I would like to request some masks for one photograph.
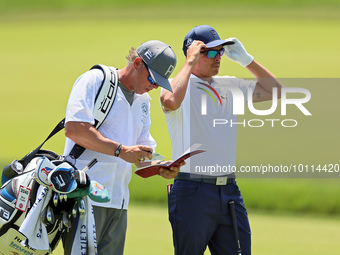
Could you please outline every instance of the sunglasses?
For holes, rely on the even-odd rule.
[[[148,78],[147,78],[150,84],[154,85],[158,85],[157,84],[153,78],[151,77],[148,66],[144,61],[145,60],[142,60],[144,65],[146,68],[149,74]]]
[[[218,54],[222,57],[225,51],[225,49],[223,48],[220,50],[212,50],[200,52],[206,55],[208,59],[209,58],[215,58]]]

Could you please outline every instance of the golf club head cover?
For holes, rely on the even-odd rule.
[[[48,176],[48,181],[54,191],[63,194],[67,194],[73,191],[77,188],[77,183],[75,179],[75,170],[69,163],[65,162],[56,167]]]
[[[90,181],[90,185],[84,188],[78,188],[74,191],[68,194],[67,195],[68,198],[81,198],[87,195],[91,199],[96,202],[103,203],[109,202],[110,198],[109,194],[107,190],[104,186],[99,183],[95,181]]]
[[[67,194],[67,198],[71,198],[69,199],[76,198],[80,198],[88,195],[89,194],[89,190],[88,187],[86,188],[78,188],[72,192]]]
[[[235,42],[231,45],[226,45],[224,46],[225,50],[225,55],[231,60],[237,63],[238,63],[244,67],[248,66],[254,59],[254,57],[247,52],[245,48],[239,40],[235,38],[228,38],[226,40]]]
[[[110,201],[110,197],[108,192],[106,188],[102,185],[99,183],[95,181],[91,181],[90,186],[86,189],[88,189],[88,194],[89,198],[96,202],[105,203]]]
[[[89,186],[90,184],[90,179],[88,175],[83,171],[79,170],[75,170],[75,179],[77,183],[77,187],[80,188],[85,188]]]
[[[51,172],[56,166],[46,157],[42,157],[42,158],[37,160],[36,165],[34,172],[35,180],[41,185],[47,187],[51,186],[48,180],[48,177]]]

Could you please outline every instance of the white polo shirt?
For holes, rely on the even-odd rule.
[[[246,96],[250,87],[252,94],[257,82],[228,76],[216,77],[210,85],[206,82],[196,77],[195,75],[191,75],[185,97],[180,107],[174,111],[165,112],[165,116],[172,146],[172,160],[176,159],[194,144],[201,144],[200,150],[205,148],[206,152],[194,156],[186,161],[186,165],[181,168],[181,172],[218,176],[222,176],[229,173],[224,171],[226,166],[236,166],[236,147],[237,125],[237,115],[233,115],[233,97],[230,90],[226,87],[236,87],[242,91],[243,96]],[[214,120],[222,120],[229,123],[222,125],[214,125]],[[207,115],[202,115],[202,108],[207,109]],[[206,107],[202,107],[203,97],[206,102]],[[214,172],[208,170],[218,170],[218,167],[224,167],[224,168]],[[230,126],[231,122],[235,125]]]
[[[150,108],[149,95],[145,93],[141,95],[135,94],[132,105],[129,104],[120,88],[118,87],[116,98],[110,111],[105,120],[99,128],[100,133],[105,137],[127,146],[138,145],[147,145],[152,147],[155,152],[156,143],[149,132],[151,123],[150,118]],[[128,185],[131,179],[132,173],[132,168],[131,164],[119,158],[100,153],[87,149],[76,161],[76,168],[83,169],[94,157],[99,161],[87,173],[91,179],[96,181],[105,186],[111,196],[111,201],[107,203],[99,203],[93,202],[94,205],[105,207],[121,209],[128,209],[129,197]],[[93,111],[95,98],[103,80],[104,76],[100,69],[93,69],[80,76],[76,81],[72,89],[69,99],[66,112],[66,122],[71,121],[87,122],[94,125]],[[74,144],[72,140],[66,138],[66,142],[64,151],[64,155],[68,155]]]

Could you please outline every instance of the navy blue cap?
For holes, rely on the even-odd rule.
[[[183,51],[185,56],[186,56],[187,50],[194,40],[198,40],[204,42],[208,48],[212,48],[221,45],[231,45],[235,43],[232,41],[225,40],[221,40],[218,34],[215,29],[210,26],[206,25],[200,25],[202,26],[197,26],[192,29],[185,37],[183,44]]]

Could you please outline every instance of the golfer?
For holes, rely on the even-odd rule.
[[[280,90],[282,86],[274,76],[265,68],[258,63],[245,49],[241,42],[235,38],[221,40],[215,29],[207,25],[202,25],[193,28],[185,37],[183,44],[183,50],[186,60],[182,68],[171,82],[173,93],[162,89],[161,100],[173,149],[173,158],[178,157],[194,143],[202,144],[202,148],[207,152],[191,158],[176,177],[168,198],[169,208],[169,218],[172,227],[174,248],[177,255],[203,255],[208,245],[212,255],[237,255],[238,248],[235,239],[235,231],[230,213],[229,202],[234,200],[240,242],[242,255],[251,254],[251,234],[247,214],[242,197],[235,180],[235,174],[231,172],[217,171],[225,166],[236,166],[236,125],[229,125],[238,121],[234,113],[235,94],[247,98],[249,91],[254,103],[272,99],[273,88],[277,88],[280,98]],[[217,77],[223,55],[246,68],[257,80],[246,80],[227,76]],[[213,119],[221,119],[228,120],[228,125],[213,126]]]
[[[137,50],[132,48],[127,56],[128,64],[123,69],[118,69],[118,89],[114,103],[104,121],[97,131],[93,126],[94,122],[93,109],[96,96],[104,78],[103,72],[99,69],[92,69],[81,75],[76,81],[71,92],[67,106],[65,131],[67,138],[63,155],[68,155],[75,143],[85,148],[85,152],[76,160],[76,168],[83,169],[94,157],[99,161],[86,173],[93,179],[105,186],[109,193],[111,201],[107,203],[99,203],[93,202],[93,206],[96,228],[97,246],[98,254],[112,254],[123,255],[127,224],[127,212],[129,201],[129,192],[128,187],[132,174],[132,162],[138,167],[158,163],[156,162],[142,162],[147,159],[151,159],[157,144],[150,134],[150,105],[148,92],[159,87],[171,90],[168,79],[176,65],[176,57],[170,46],[158,41],[149,41],[140,45]],[[74,236],[71,230],[64,239],[64,248],[65,254],[71,254],[72,242],[79,242],[83,240],[73,240]],[[179,171],[179,167],[174,167],[170,169],[161,168],[160,175],[165,178],[174,178]]]

